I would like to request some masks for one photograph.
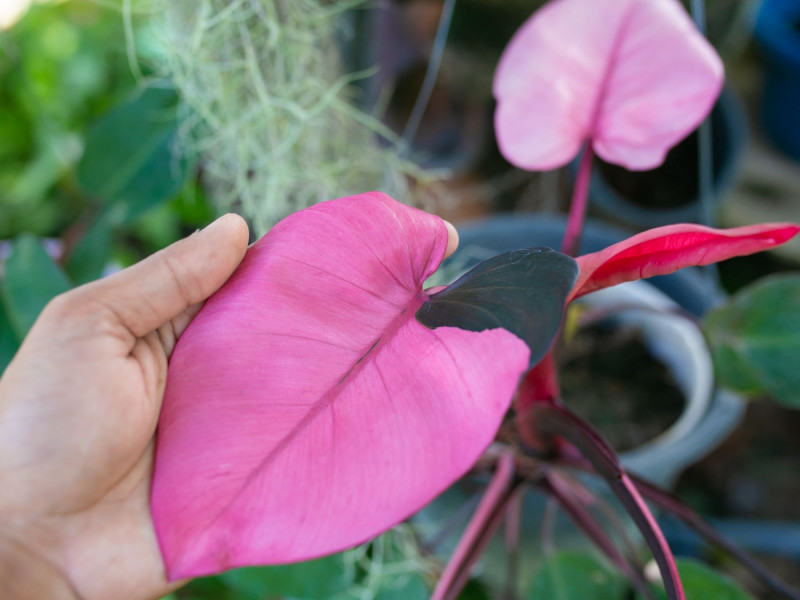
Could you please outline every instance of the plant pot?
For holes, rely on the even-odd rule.
[[[795,0],[764,0],[756,25],[756,36],[766,56],[766,76],[761,101],[761,119],[766,134],[774,145],[794,158],[800,161],[800,96],[800,3]]]
[[[683,222],[698,222],[701,215],[701,206],[698,188],[698,136],[694,133],[673,148],[661,166],[649,171],[632,171],[598,160],[593,169],[590,190],[590,210],[611,222],[638,230]],[[747,138],[746,119],[742,106],[731,90],[726,87],[717,102],[711,116],[712,129],[713,195],[715,199],[724,196],[734,185]],[[573,164],[571,169],[576,170],[577,166]]]

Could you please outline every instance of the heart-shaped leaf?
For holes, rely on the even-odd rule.
[[[535,365],[543,356],[560,325],[566,297],[577,277],[577,264],[572,258],[547,248],[529,248],[511,251],[486,260],[444,290],[432,295],[417,312],[417,319],[429,327],[452,326],[471,331],[481,331],[494,328],[504,328],[524,340],[532,351],[530,362]]]
[[[795,275],[782,275],[763,280],[742,290],[725,305],[709,315],[705,325],[705,329],[714,353],[715,371],[724,385],[744,394],[768,393],[775,401],[800,409],[800,371],[797,366],[800,353],[800,279]]]
[[[578,279],[570,295],[571,300],[596,290],[630,281],[668,274],[689,266],[703,266],[731,258],[756,253],[784,243],[800,232],[800,225],[788,223],[772,223],[721,230],[698,225],[686,224],[672,225],[648,230],[597,252],[578,257],[580,272]]]
[[[313,558],[359,544],[406,518],[464,474],[493,439],[531,354],[525,343],[503,328],[474,332],[451,327],[429,329],[413,317],[427,299],[421,285],[441,263],[448,236],[442,220],[398,203],[382,194],[373,193],[323,203],[288,217],[251,248],[234,276],[213,296],[181,337],[172,356],[159,428],[152,496],[153,517],[170,578],[174,579],[218,572],[235,566],[283,563]]]
[[[549,170],[571,162],[585,142],[590,142],[597,154],[605,160],[634,170],[653,168],[662,163],[668,150],[697,126],[709,112],[723,85],[723,63],[691,22],[678,0],[552,0],[534,14],[517,32],[505,50],[494,77],[494,94],[498,103],[494,124],[500,149],[509,161],[524,169]]]

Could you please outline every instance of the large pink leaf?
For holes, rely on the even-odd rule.
[[[600,251],[577,258],[580,269],[579,277],[569,296],[570,300],[599,289],[634,280],[672,273],[684,267],[707,265],[734,257],[756,253],[786,242],[800,232],[800,226],[788,223],[756,225],[724,230],[689,224],[672,225],[648,230]]]
[[[519,378],[528,366],[529,349],[520,339],[502,329],[473,332],[450,327],[426,328],[413,317],[426,297],[421,285],[440,263],[448,237],[442,220],[400,204],[382,194],[372,193],[324,203],[288,217],[251,248],[233,278],[211,299],[182,336],[173,354],[159,428],[152,496],[153,517],[170,579],[208,574],[243,565],[283,563],[313,558],[362,543],[407,517],[465,473],[491,441],[509,405]]]
[[[697,127],[710,110],[723,84],[723,66],[718,56],[695,27],[677,0],[552,0],[532,16],[515,35],[504,52],[495,74],[494,92],[498,105],[495,117],[496,134],[501,151],[510,162],[525,169],[544,170],[560,167],[573,159],[584,142],[590,141],[596,153],[607,161],[633,169],[650,169],[660,164],[670,148]]]

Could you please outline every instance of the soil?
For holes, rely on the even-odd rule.
[[[600,172],[607,183],[621,196],[634,204],[655,209],[664,209],[680,207],[694,202],[698,196],[698,133],[694,132],[672,149],[661,166],[655,169],[646,171],[629,171],[623,167],[607,163],[601,160],[596,161]],[[712,153],[714,182],[718,181],[723,165],[728,159],[726,152],[728,142],[718,108],[712,114],[712,125],[713,147]]]
[[[562,394],[565,404],[597,428],[617,452],[628,450],[647,442],[666,430],[679,418],[684,406],[684,396],[665,365],[651,355],[644,344],[638,331],[631,328],[624,329],[607,325],[594,325],[581,330],[563,347],[560,371]]]

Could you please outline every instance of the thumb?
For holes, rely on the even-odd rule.
[[[236,214],[227,214],[200,231],[111,276],[87,286],[85,293],[110,310],[116,320],[138,338],[154,330],[192,306],[206,299],[221,287],[240,263],[247,249],[248,229],[244,220]]]

